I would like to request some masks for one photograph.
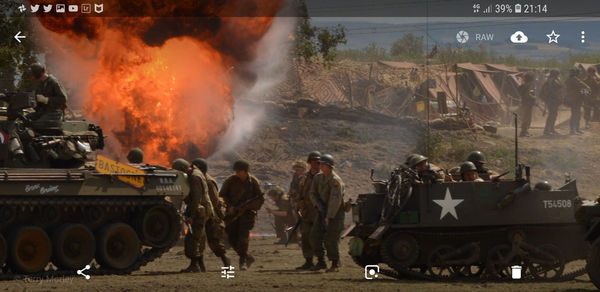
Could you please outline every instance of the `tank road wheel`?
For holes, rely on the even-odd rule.
[[[10,242],[10,259],[11,267],[18,272],[27,273],[35,273],[43,270],[49,262],[51,255],[51,243],[49,238],[45,231],[38,227],[32,226],[26,226],[20,228],[12,234]]]
[[[0,268],[3,267],[6,262],[7,252],[7,244],[5,239],[1,233],[0,235]]]
[[[102,266],[104,266],[116,269],[125,269],[131,266],[138,258],[140,251],[140,242],[136,233],[129,225],[122,223],[116,223],[108,226],[99,233],[97,245],[97,259]]]
[[[409,234],[406,233],[396,232],[387,237],[383,242],[381,248],[381,255],[384,262],[394,269],[398,271],[407,269],[414,265],[419,255],[419,247],[415,238]]]
[[[468,278],[479,277],[482,273],[484,269],[485,268],[481,265],[465,265],[460,268],[460,275]]]
[[[162,205],[154,206],[144,212],[141,218],[141,223],[138,229],[139,230],[139,234],[143,242],[148,245],[154,247],[168,247],[179,235],[181,226],[179,222],[178,214],[172,209]]]
[[[541,279],[548,280],[555,279],[561,276],[564,270],[565,264],[560,250],[557,246],[549,244],[545,244],[538,247],[544,254],[532,254],[529,262],[528,267],[533,277],[537,279]]]
[[[600,238],[598,238],[593,243],[589,252],[586,263],[586,269],[592,283],[600,290]]]
[[[497,278],[507,278],[511,277],[511,266],[515,264],[520,264],[520,260],[517,260],[516,257],[511,255],[511,246],[506,244],[502,244],[493,247],[489,250],[486,261],[486,269],[490,276]]]
[[[454,248],[448,245],[441,245],[436,248],[432,251],[428,257],[427,263],[428,267],[427,269],[430,275],[435,276],[441,278],[454,278],[460,270],[460,266],[451,266],[445,263],[443,256],[455,250]]]
[[[0,222],[5,225],[8,225],[13,222],[16,218],[16,208],[9,206],[0,206]]]
[[[85,225],[79,224],[66,224],[61,226],[53,237],[53,263],[60,268],[73,270],[75,269],[79,269],[91,262],[94,257],[96,247],[95,243],[95,239],[92,233]]]

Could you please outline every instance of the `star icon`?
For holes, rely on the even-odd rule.
[[[464,200],[462,199],[452,199],[451,194],[449,190],[447,187],[446,191],[445,196],[443,200],[434,200],[432,201],[442,207],[441,213],[440,216],[440,220],[443,219],[449,212],[455,219],[459,220],[456,212],[456,206],[457,206]]]
[[[549,37],[548,44],[554,43],[558,44],[558,38],[560,35],[561,34],[557,34],[553,29],[551,33],[552,34],[547,34],[548,39]]]

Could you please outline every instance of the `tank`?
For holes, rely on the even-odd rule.
[[[575,210],[581,205],[575,180],[569,181],[557,189],[549,188],[547,182],[534,185],[530,182],[529,168],[521,165],[516,170],[517,174],[514,179],[478,182],[438,182],[431,180],[417,182],[415,173],[409,169],[395,169],[388,180],[373,181],[375,192],[368,194],[361,194],[352,209],[353,225],[342,235],[351,236],[349,252],[356,263],[361,266],[385,264],[393,270],[382,268],[382,272],[397,278],[414,278],[428,280],[446,280],[460,278],[487,280],[511,280],[513,269],[520,269],[522,279],[556,281],[569,280],[586,272],[582,269],[571,268],[570,263],[586,258],[590,246],[583,239],[587,229],[575,221]],[[523,169],[527,175],[522,179]]]
[[[178,208],[184,194],[190,191],[183,173],[156,165],[144,164],[123,164],[95,153],[105,145],[101,128],[83,121],[68,121],[43,129],[32,129],[21,119],[10,119],[5,115],[0,124],[2,131],[0,181],[0,279],[14,279],[29,275],[46,277],[78,274],[77,270],[86,269],[85,274],[128,274],[157,258],[177,243],[181,232],[181,223]],[[15,127],[23,146],[24,154],[16,155],[8,147],[10,127]]]
[[[597,288],[600,289],[600,204],[593,201],[584,201],[581,207],[577,210],[576,215],[577,222],[578,222],[588,231],[585,235],[585,240],[590,243],[591,247],[586,262],[586,269],[590,279]]]

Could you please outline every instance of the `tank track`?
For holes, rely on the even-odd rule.
[[[177,214],[177,210],[173,204],[167,201],[163,197],[115,198],[107,199],[95,197],[65,198],[36,198],[28,197],[28,202],[32,207],[39,206],[47,206],[51,205],[59,207],[77,208],[78,207],[101,206],[108,209],[114,208],[123,210],[136,210],[136,208],[151,206],[162,205],[171,209]],[[149,263],[160,257],[174,246],[179,238],[173,238],[166,247],[159,248],[155,247],[144,247],[142,244],[142,251],[139,257],[132,265],[125,269],[116,269],[104,268],[96,264],[90,264],[91,268],[84,273],[90,275],[126,275],[138,270]],[[60,277],[67,277],[71,276],[80,277],[74,270],[67,270],[53,269],[54,265],[51,265],[41,272],[29,274],[20,274],[12,273],[6,266],[0,270],[0,281],[25,279],[27,278],[44,279]],[[23,207],[24,202],[22,198],[12,197],[8,199],[0,199],[0,206],[10,206]],[[174,225],[179,226],[178,235],[181,231],[181,224]]]
[[[539,279],[535,278],[530,274],[525,274],[520,280],[514,280],[510,278],[497,278],[486,274],[485,269],[481,275],[473,277],[461,276],[455,278],[451,278],[447,276],[439,276],[429,274],[414,268],[406,268],[397,270],[393,269],[380,268],[379,273],[395,279],[402,280],[427,281],[432,282],[471,282],[475,283],[492,282],[528,283],[539,282],[562,282],[574,280],[576,278],[583,275],[587,272],[585,267],[565,273],[560,276],[553,279]],[[495,233],[500,232],[505,233],[508,229],[504,228],[496,229],[482,231],[447,234],[441,234],[434,232],[416,232],[407,231],[406,233],[418,236],[431,236],[438,242],[444,242],[441,240],[448,240],[448,238],[464,238],[464,236],[490,236]],[[361,265],[360,258],[352,257],[355,263]],[[388,260],[382,253],[382,259],[384,263]],[[574,261],[564,263],[566,265]]]

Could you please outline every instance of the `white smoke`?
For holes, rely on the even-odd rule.
[[[234,119],[226,133],[221,140],[216,153],[212,155],[215,156],[231,151],[236,146],[250,138],[257,124],[265,114],[264,108],[260,106],[250,106],[242,104],[244,100],[258,101],[262,101],[264,97],[280,83],[286,79],[289,68],[289,63],[292,61],[290,52],[294,44],[293,38],[288,37],[293,34],[296,24],[296,18],[290,17],[276,17],[273,22],[270,28],[261,40],[257,47],[257,55],[249,67],[250,71],[256,75],[256,79],[254,83],[249,86],[243,82],[236,84],[233,90],[233,95],[235,100],[234,109]]]

